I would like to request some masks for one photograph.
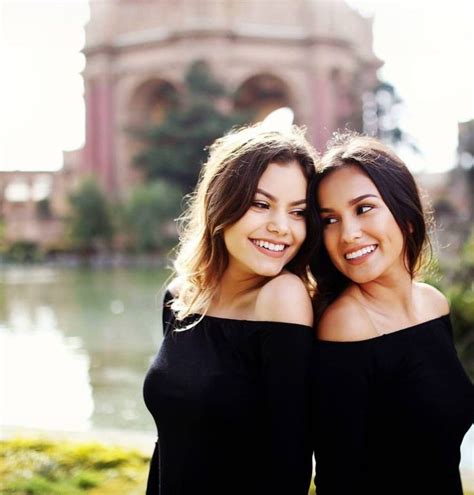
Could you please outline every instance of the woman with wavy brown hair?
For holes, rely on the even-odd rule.
[[[166,292],[163,313],[164,341],[148,372],[144,387],[145,401],[157,424],[158,440],[150,468],[147,495],[173,495],[190,494],[215,495],[223,493],[230,495],[307,495],[311,472],[311,450],[308,426],[308,374],[313,320],[310,293],[314,288],[307,268],[315,236],[307,226],[306,201],[308,183],[314,174],[315,153],[298,127],[292,127],[283,132],[269,131],[261,124],[233,131],[213,144],[196,190],[182,219],[182,229],[174,267],[174,277]]]
[[[461,443],[474,418],[474,389],[457,356],[453,342],[448,302],[437,289],[418,280],[428,246],[428,219],[423,207],[415,180],[401,159],[386,146],[372,138],[350,134],[337,136],[322,158],[319,169],[311,188],[310,205],[321,232],[312,267],[318,286],[315,301],[318,337],[314,355],[313,415],[317,495],[400,495],[463,495],[459,468]]]

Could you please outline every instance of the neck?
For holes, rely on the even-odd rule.
[[[415,316],[416,312],[416,307],[414,295],[414,283],[409,273],[405,269],[403,273],[399,273],[394,277],[385,277],[363,284],[358,285],[361,294],[368,306],[378,313],[404,315],[409,318]]]
[[[224,307],[228,309],[240,306],[245,303],[246,297],[256,289],[260,288],[268,279],[267,277],[252,275],[246,275],[233,273],[231,270],[227,269],[222,276],[217,292],[212,305],[215,309]]]

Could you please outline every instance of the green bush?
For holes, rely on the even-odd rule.
[[[455,264],[450,265],[446,264],[440,264],[438,268],[438,275],[428,281],[440,289],[447,297],[450,303],[450,310],[453,327],[453,334],[457,350],[461,360],[470,377],[474,380],[474,235],[472,235],[464,245]]]
[[[41,261],[43,256],[37,244],[33,242],[27,241],[16,241],[11,244],[5,248],[4,252],[4,256],[6,260],[16,263],[24,263]]]
[[[160,250],[165,249],[176,243],[176,232],[167,232],[166,225],[179,215],[182,191],[175,185],[159,180],[136,187],[124,208],[124,218],[125,228],[129,234],[132,248],[138,252]]]
[[[69,235],[74,246],[84,250],[91,249],[96,249],[106,247],[110,244],[114,232],[114,228],[111,214],[107,200],[104,194],[95,180],[91,178],[86,178],[76,191],[70,195],[71,216],[68,220],[69,228]]]

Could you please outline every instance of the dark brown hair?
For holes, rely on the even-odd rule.
[[[309,198],[310,215],[316,223],[315,229],[318,234],[316,249],[311,262],[311,270],[317,282],[317,290],[315,300],[316,322],[328,305],[338,297],[351,281],[334,266],[324,245],[323,238],[323,227],[319,212],[318,195],[319,186],[326,177],[342,167],[355,166],[364,172],[372,181],[392,214],[402,233],[404,239],[405,261],[407,270],[413,278],[431,257],[431,247],[428,236],[428,229],[432,224],[431,214],[424,212],[419,191],[413,176],[404,163],[393,151],[376,139],[361,135],[347,132],[340,134],[336,134],[319,162],[318,171],[310,185]]]

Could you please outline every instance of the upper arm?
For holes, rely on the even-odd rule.
[[[162,325],[163,335],[166,336],[173,327],[175,319],[174,313],[171,308],[171,304],[173,300],[177,295],[176,289],[176,285],[173,286],[174,280],[166,287],[163,299],[162,312]]]
[[[316,462],[316,484],[318,493],[336,495],[343,493],[364,493],[365,475],[369,460],[367,443],[370,418],[369,408],[371,403],[370,396],[371,356],[369,342],[318,342],[313,355],[312,404],[313,445]]]
[[[439,290],[432,286],[428,284],[424,283],[418,283],[418,287],[420,288],[422,294],[423,302],[423,306],[427,308],[430,314],[426,318],[435,318],[449,313],[450,310],[448,301],[446,297]]]
[[[342,297],[327,308],[319,322],[317,330],[317,335],[320,340],[338,341],[356,341],[368,339],[378,335],[368,315],[362,306],[350,297]]]
[[[255,313],[258,320],[299,324],[308,326],[312,326],[313,322],[313,312],[311,298],[302,280],[297,276],[290,273],[286,273],[274,278],[261,288],[256,301]]]
[[[294,327],[290,325],[280,325],[279,323],[293,323],[301,325],[311,326],[313,318],[311,300],[302,281],[294,274],[283,274],[267,283],[261,290],[257,298],[256,307],[257,318],[263,322],[260,334],[261,340],[262,392],[265,408],[265,427],[267,427],[269,460],[274,470],[279,475],[270,480],[269,492],[304,495],[308,493],[312,467],[309,413],[309,369],[313,338],[311,328]]]

